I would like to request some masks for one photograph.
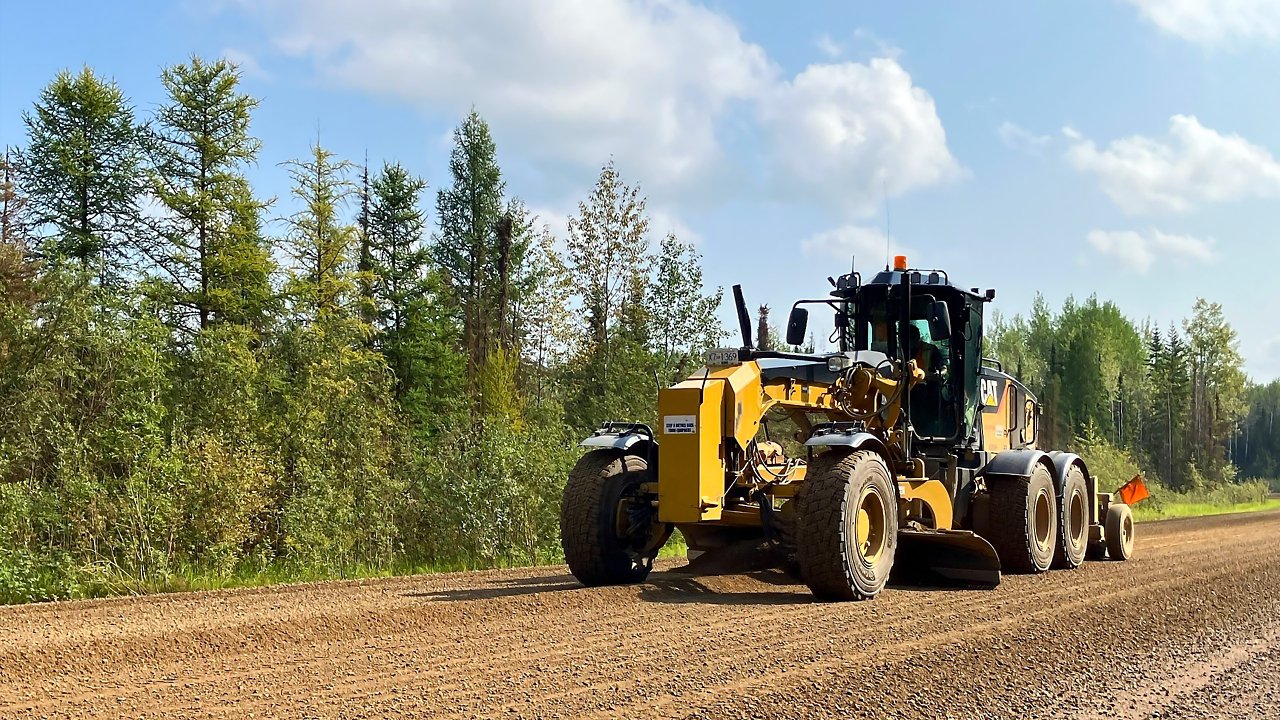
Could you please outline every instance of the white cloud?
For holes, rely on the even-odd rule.
[[[789,81],[761,47],[745,40],[730,17],[688,0],[545,0],[541,2],[400,1],[394,0],[238,0],[243,11],[264,24],[280,51],[311,61],[324,77],[345,85],[407,101],[427,111],[458,117],[474,106],[491,124],[503,150],[535,163],[547,176],[576,184],[611,156],[656,200],[674,207],[735,187],[756,189],[761,175],[768,189],[796,187],[806,198],[832,202],[841,209],[875,207],[885,186],[895,195],[955,176],[958,170],[931,96],[892,58],[811,66]],[[861,28],[852,35],[885,55],[898,52]],[[763,143],[759,152],[779,162],[763,164],[738,144],[745,138]],[[829,50],[844,49],[829,36]]]
[[[1105,149],[1099,150],[1093,141],[1068,128],[1063,131],[1071,144],[1066,157],[1075,168],[1097,175],[1102,190],[1123,210],[1133,214],[1157,211],[1185,212],[1202,204],[1237,200],[1249,197],[1280,197],[1280,165],[1268,150],[1234,134],[1225,135],[1204,126],[1193,116],[1176,115],[1171,118],[1168,139],[1158,139],[1137,135],[1115,140]]]
[[[1215,260],[1213,249],[1215,242],[1213,238],[1199,238],[1187,235],[1173,235],[1151,229],[1144,233],[1133,231],[1109,231],[1095,230],[1090,232],[1087,237],[1089,244],[1102,255],[1113,257],[1140,274],[1146,274],[1158,260],[1167,259],[1183,264],[1194,262],[1207,263]]]
[[[844,47],[828,34],[824,33],[819,36],[815,42],[817,49],[824,55],[830,59],[837,59],[841,57],[845,51]]]
[[[669,234],[675,235],[682,242],[700,245],[704,242],[701,235],[670,210],[660,207],[648,207],[650,222],[649,226],[651,242],[659,242]]]
[[[867,64],[853,63],[811,65],[790,82],[780,83],[761,106],[762,121],[770,134],[776,163],[786,183],[864,216],[878,205],[884,193],[895,195],[957,177],[961,170],[947,147],[945,132],[930,94],[912,83],[910,75],[893,59],[877,58]]]
[[[263,14],[276,31],[275,42],[284,52],[311,59],[324,74],[346,85],[407,100],[429,110],[460,115],[473,106],[493,125],[499,138],[545,164],[563,162],[593,168],[612,156],[648,183],[696,183],[721,154],[714,126],[731,103],[753,99],[773,83],[776,70],[760,47],[744,41],[729,18],[684,0],[623,1],[617,0],[477,3],[464,0],[423,2],[320,0],[244,1],[246,12]]]
[[[1005,121],[998,126],[996,131],[1002,143],[1007,147],[1011,149],[1035,155],[1040,155],[1051,141],[1051,137],[1047,135],[1037,135],[1010,121]]]
[[[835,259],[846,265],[856,257],[860,267],[874,267],[887,260],[889,255],[900,254],[910,254],[908,250],[895,243],[886,243],[886,236],[880,229],[850,224],[817,233],[801,242],[801,250],[804,257]]]
[[[1280,3],[1275,0],[1125,0],[1136,7],[1147,19],[1164,31],[1189,41],[1209,45],[1217,45],[1233,39],[1256,39],[1271,40],[1280,39]]]
[[[272,75],[262,67],[254,55],[246,51],[234,48],[226,48],[221,56],[238,67],[244,76],[267,80],[272,80]]]

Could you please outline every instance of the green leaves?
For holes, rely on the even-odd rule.
[[[145,252],[151,258],[165,287],[172,323],[178,328],[205,328],[215,322],[227,322],[262,327],[272,296],[269,279],[274,267],[266,239],[261,235],[261,214],[269,204],[256,200],[242,171],[256,159],[261,143],[249,134],[250,116],[258,101],[238,90],[240,75],[235,66],[223,59],[210,63],[194,55],[189,62],[164,69],[161,80],[170,98],[157,112],[152,141],[151,190],[162,211],[149,221],[153,233]]]
[[[18,181],[29,197],[24,218],[43,239],[39,251],[48,261],[73,261],[102,284],[116,284],[125,273],[124,260],[134,250],[140,220],[139,205],[144,189],[144,132],[135,122],[133,111],[118,84],[101,78],[88,67],[75,74],[63,70],[42,92],[32,111],[23,115],[28,132],[28,146],[17,155]]]

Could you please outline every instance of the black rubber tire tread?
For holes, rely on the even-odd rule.
[[[1013,574],[1032,574],[1046,571],[1052,564],[1052,545],[1048,558],[1037,562],[1035,537],[1033,500],[1039,488],[1046,484],[1056,505],[1056,490],[1053,486],[1052,474],[1044,465],[1038,463],[1029,477],[1001,476],[988,478],[987,483],[991,497],[990,526],[987,538],[1000,558],[1003,572]],[[1050,518],[1056,527],[1057,514],[1056,507]]]
[[[1127,518],[1132,526],[1132,511],[1129,505],[1121,504],[1112,504],[1109,508],[1105,523],[1105,537],[1109,559],[1115,561],[1127,561],[1132,557],[1134,546],[1133,535],[1126,544],[1123,536],[1123,524]]]
[[[637,583],[643,581],[651,569],[634,563],[602,529],[602,515],[611,481],[618,480],[627,473],[647,470],[647,461],[643,458],[609,449],[600,449],[587,452],[571,470],[562,498],[560,523],[562,548],[571,573],[586,587]]]
[[[871,451],[829,450],[817,456],[809,466],[803,486],[795,499],[795,524],[796,561],[801,576],[817,599],[825,601],[851,601],[872,599],[883,589],[891,571],[897,544],[897,500],[891,474],[878,454]],[[888,521],[885,554],[878,582],[861,582],[852,570],[850,559],[849,523],[846,518],[851,502],[861,492],[855,476],[868,463],[878,463],[884,472]]]
[[[1053,568],[1076,569],[1085,561],[1089,543],[1089,509],[1090,505],[1088,487],[1083,471],[1078,464],[1072,464],[1068,470],[1061,492],[1058,497],[1058,529]],[[1079,492],[1086,512],[1081,530],[1082,534],[1079,544],[1072,544],[1068,527],[1070,518],[1070,500],[1073,492]]]

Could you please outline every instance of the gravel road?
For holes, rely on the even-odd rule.
[[[872,603],[817,604],[790,578],[776,571],[717,577],[690,577],[669,563],[640,586],[584,590],[561,568],[508,570],[0,608],[0,718],[222,717],[381,718],[391,717],[500,718],[1270,718],[1280,706],[1280,512],[1147,523],[1139,526],[1136,558],[1127,563],[1092,562],[1077,570],[1008,578],[992,591],[892,587]]]

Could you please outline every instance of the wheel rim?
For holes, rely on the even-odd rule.
[[[884,500],[876,489],[872,487],[864,490],[859,500],[854,525],[854,533],[857,551],[862,562],[868,565],[875,565],[884,553],[887,541]]]
[[[1133,524],[1132,515],[1125,517],[1122,526],[1122,539],[1125,546],[1127,548],[1131,546],[1133,538]]]
[[[1037,545],[1043,550],[1048,548],[1051,539],[1052,507],[1049,495],[1046,491],[1042,490],[1036,496],[1034,508],[1034,519],[1035,523],[1034,534]]]
[[[646,565],[651,562],[659,543],[663,538],[663,526],[657,519],[657,512],[647,496],[640,492],[640,487],[638,482],[624,490],[615,508],[614,532],[625,550],[635,563]]]
[[[1083,495],[1077,491],[1072,494],[1070,502],[1070,508],[1071,536],[1076,546],[1083,546],[1086,532],[1086,509]]]

